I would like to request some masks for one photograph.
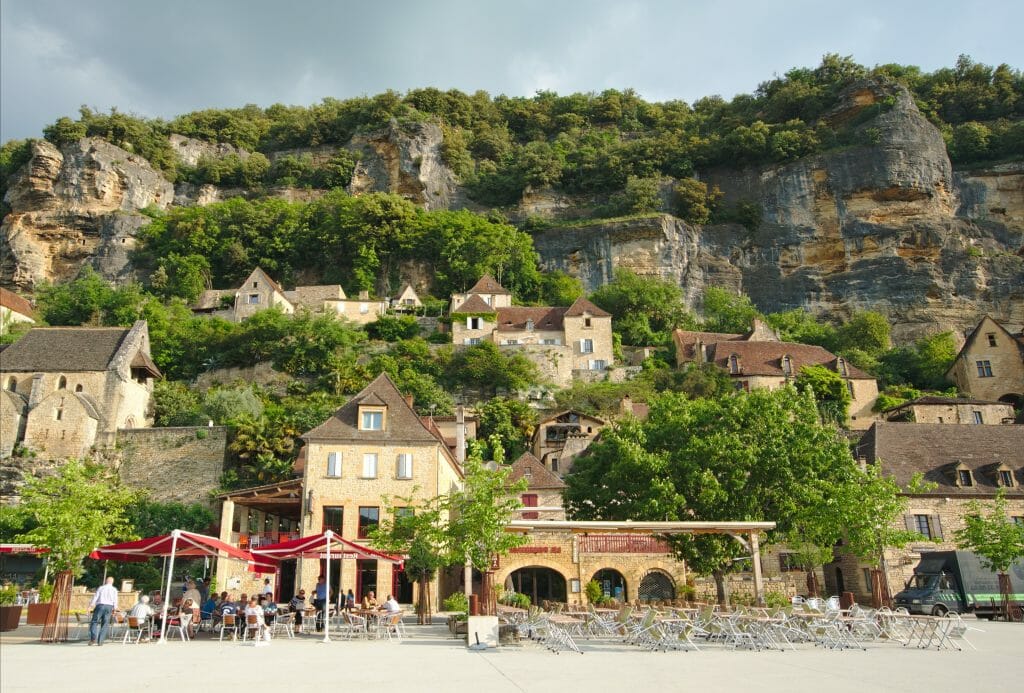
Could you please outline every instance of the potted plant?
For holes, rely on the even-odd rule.
[[[22,606],[17,604],[18,589],[14,586],[11,585],[0,588],[0,632],[14,631],[18,626],[21,618]]]
[[[460,592],[455,592],[443,601],[443,607],[445,611],[454,612],[450,614],[448,622],[449,628],[454,636],[465,635],[467,632],[467,622],[469,605],[468,599],[464,593]]]
[[[46,616],[49,610],[53,596],[54,585],[49,583],[45,583],[39,586],[39,603],[28,604],[26,624],[31,625],[41,625],[45,624]]]

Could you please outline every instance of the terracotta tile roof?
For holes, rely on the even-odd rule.
[[[130,328],[60,327],[32,328],[23,337],[3,351],[0,361],[0,370],[7,372],[77,372],[106,370],[128,334]]]
[[[4,288],[0,287],[0,306],[4,307],[28,317],[33,316],[33,309],[31,303],[26,299],[15,293]]]
[[[284,292],[284,296],[294,305],[300,305],[313,310],[320,310],[323,306],[324,301],[331,300],[344,300],[346,297],[341,285],[313,285],[311,286],[298,286],[293,290]]]
[[[503,287],[489,274],[485,274],[467,293],[494,294],[510,294],[510,292]]]
[[[739,334],[692,331],[677,330],[673,331],[673,339],[677,353],[682,360],[695,360],[697,356],[694,346],[698,340],[705,345],[723,341],[739,341],[745,339],[745,335]]]
[[[224,296],[229,296],[233,299],[237,289],[223,289],[221,290],[213,289],[211,290],[204,290],[200,295],[195,304],[190,307],[194,311],[203,311],[220,309],[221,305],[221,301]]]
[[[381,373],[376,379],[339,409],[324,423],[303,434],[302,438],[308,441],[329,441],[406,443],[440,443],[438,439],[424,424],[386,373]],[[385,428],[378,431],[358,430],[359,407],[363,404],[387,407]]]
[[[147,371],[151,377],[158,378],[162,377],[162,374],[150,356],[140,349],[134,356],[129,368]]]
[[[561,331],[563,327],[563,317],[566,309],[561,307],[526,307],[515,306],[506,308],[497,308],[497,328],[499,332],[522,331],[527,329],[527,321],[532,320],[534,329],[540,331]]]
[[[925,482],[934,482],[938,486],[928,495],[945,496],[994,495],[998,489],[995,471],[1000,464],[1005,464],[1013,473],[1015,486],[1007,491],[1009,496],[1024,496],[1024,457],[1020,454],[1024,446],[1024,425],[958,425],[888,422],[875,422],[856,446],[856,455],[865,457],[869,463],[880,462],[882,471],[905,489],[917,473],[922,474]],[[973,472],[974,484],[968,487],[955,485],[955,470],[961,463]]]
[[[452,313],[494,313],[495,309],[488,305],[479,295],[473,294],[461,305]]]
[[[512,471],[508,479],[509,483],[513,483],[522,478],[528,478],[528,489],[561,489],[566,487],[565,483],[555,474],[549,470],[533,455],[529,452],[525,452],[511,465]]]
[[[579,297],[565,312],[564,316],[571,317],[583,316],[586,312],[595,317],[611,317],[611,314],[598,307],[594,304],[585,298]]]
[[[819,346],[782,342],[765,342],[729,341],[712,344],[708,350],[708,360],[728,371],[730,363],[730,357],[734,354],[739,358],[740,376],[786,376],[782,364],[783,357],[787,355],[792,359],[792,376],[796,376],[803,366],[823,366],[834,372],[838,372],[838,359],[834,354]],[[873,379],[875,378],[846,362],[847,376],[852,379]]]

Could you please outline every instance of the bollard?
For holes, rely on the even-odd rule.
[[[475,594],[471,594],[469,598],[469,615],[474,616],[480,616],[479,605],[479,596]]]

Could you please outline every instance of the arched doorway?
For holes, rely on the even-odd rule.
[[[837,566],[835,571],[836,585],[836,593],[841,595],[845,591],[843,574],[841,568]]]
[[[626,599],[627,591],[625,578],[618,570],[607,568],[598,571],[593,575],[592,579],[600,584],[604,596],[613,598],[620,601]]]
[[[646,574],[641,580],[639,587],[639,599],[642,601],[663,600],[674,599],[675,595],[674,583],[671,577],[665,573],[657,570],[654,570]]]
[[[565,578],[554,569],[534,566],[517,569],[509,577],[513,589],[518,593],[526,594],[530,599],[532,604],[539,604],[545,601],[566,602],[567,591]]]

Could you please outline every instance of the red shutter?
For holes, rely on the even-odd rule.
[[[522,494],[521,499],[524,507],[538,507],[538,494]],[[539,513],[535,512],[525,512],[521,514],[523,519],[539,519]]]

